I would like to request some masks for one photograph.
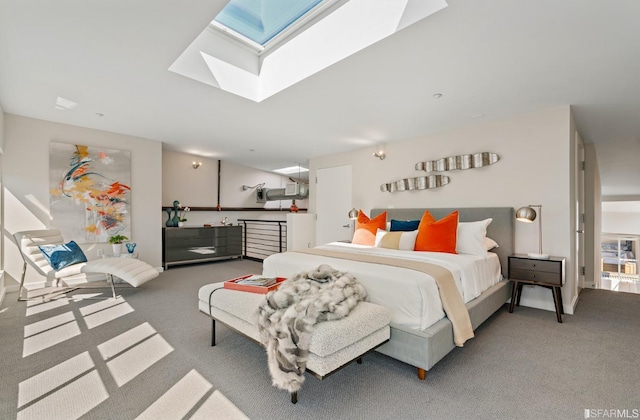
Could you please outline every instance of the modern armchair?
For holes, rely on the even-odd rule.
[[[18,300],[23,300],[22,295],[27,267],[30,266],[50,281],[55,281],[56,286],[66,278],[83,273],[96,273],[105,274],[108,278],[114,299],[116,296],[113,275],[130,284],[135,288],[158,276],[158,271],[145,262],[131,258],[108,258],[84,262],[74,263],[63,268],[55,270],[39,247],[54,245],[63,245],[65,241],[59,229],[44,229],[17,232],[13,234],[24,261],[18,296]]]

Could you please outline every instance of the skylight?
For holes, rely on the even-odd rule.
[[[262,0],[231,0],[214,19],[214,21],[262,46],[306,14],[324,0],[292,0],[284,1]]]
[[[274,172],[276,172],[282,174],[286,174],[286,175],[299,173],[302,172],[307,172],[310,170],[309,169],[296,165],[297,166],[293,166],[274,170]]]
[[[446,0],[231,0],[171,66],[168,70],[256,102],[260,102],[281,91],[375,43],[433,14],[447,6]]]

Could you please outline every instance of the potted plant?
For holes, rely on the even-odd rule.
[[[178,226],[181,227],[182,227],[187,220],[185,216],[187,215],[185,214],[191,210],[188,206],[183,208],[180,206],[183,209],[179,212],[178,221]]]
[[[128,237],[119,234],[110,237],[108,241],[112,244],[113,250],[114,255],[120,255],[122,252],[122,245],[124,241],[128,240]]]

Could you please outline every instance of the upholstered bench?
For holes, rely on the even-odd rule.
[[[363,355],[386,342],[390,336],[390,311],[385,307],[367,302],[359,302],[346,318],[318,323],[312,333],[306,370],[318,379],[322,379],[354,360],[360,362]],[[200,311],[212,319],[211,345],[215,347],[215,332],[216,320],[256,341],[260,342],[256,319],[256,310],[265,295],[234,290],[225,289],[222,283],[213,283],[201,287],[198,294]],[[291,400],[294,404],[297,400],[297,393],[291,393]]]

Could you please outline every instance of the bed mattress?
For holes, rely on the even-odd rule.
[[[311,270],[322,264],[328,264],[338,270],[348,272],[355,276],[366,289],[368,294],[367,301],[385,306],[391,310],[391,321],[390,325],[419,330],[423,330],[445,317],[435,281],[432,277],[424,273],[404,268],[294,252],[286,252],[272,255],[265,259],[263,265],[263,275],[289,277],[298,273]],[[444,266],[451,271],[465,304],[502,279],[499,257],[490,251],[486,257],[470,255],[427,252],[404,251],[355,245],[339,242],[335,242],[315,248],[422,261]]]

